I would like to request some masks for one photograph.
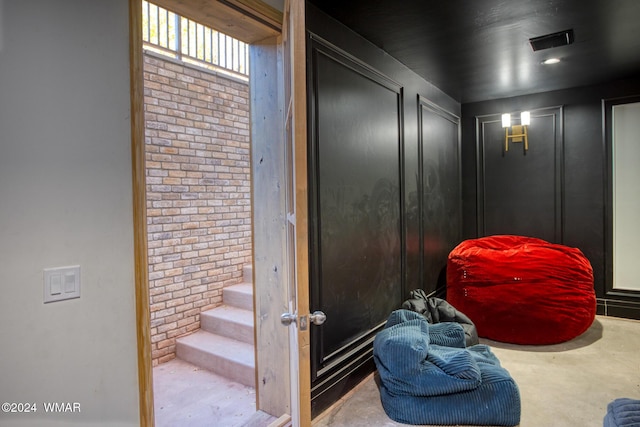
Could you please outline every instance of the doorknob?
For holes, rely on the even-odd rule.
[[[324,312],[320,311],[316,311],[309,315],[309,319],[313,324],[318,325],[322,325],[326,320],[326,315]]]
[[[296,314],[286,312],[288,313],[283,313],[281,316],[281,323],[286,326],[288,326],[296,322],[297,316]]]
[[[308,325],[308,321],[316,325],[322,325],[326,320],[326,316],[324,312],[320,311],[316,311],[308,316],[301,316],[299,320],[299,326],[301,330],[306,330]],[[286,326],[288,326],[298,321],[298,316],[294,313],[290,313],[286,312],[281,315],[281,323]]]

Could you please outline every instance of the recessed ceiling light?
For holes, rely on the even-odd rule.
[[[560,62],[560,59],[558,58],[550,58],[544,61],[543,60],[543,64],[548,65],[552,64],[556,64]]]

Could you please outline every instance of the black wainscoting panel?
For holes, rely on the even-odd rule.
[[[479,237],[478,224],[478,185],[480,157],[477,152],[478,146],[478,138],[480,121],[471,115],[467,117],[463,115],[461,119],[461,128],[462,138],[460,154],[461,174],[462,219],[462,239],[469,239]]]
[[[525,151],[523,143],[509,142],[508,152],[505,148],[505,131],[502,127],[499,115],[487,116],[479,118],[478,152],[481,157],[478,180],[479,185],[478,228],[480,235],[511,234],[535,237],[557,243],[562,243],[562,167],[563,163],[562,116],[562,108],[556,108],[531,111],[531,124],[528,128],[528,150]]]
[[[422,236],[421,243],[423,274],[423,289],[428,293],[437,291],[440,296],[446,287],[446,265],[449,252],[461,241],[461,190],[460,167],[460,118],[446,111],[419,96],[419,145],[421,162],[420,177],[422,191],[420,202]]]
[[[412,289],[429,287],[439,267],[427,267],[431,278],[425,279],[424,229],[440,241],[437,255],[441,257],[452,239],[456,213],[447,218],[423,215],[423,155],[436,162],[430,165],[429,183],[437,176],[439,185],[429,191],[441,198],[444,209],[432,209],[431,214],[447,216],[454,203],[454,176],[459,175],[458,153],[455,149],[458,140],[452,123],[460,116],[460,104],[380,49],[329,17],[307,2],[307,72],[309,123],[310,298],[311,310],[324,310],[328,316],[325,324],[311,327],[312,417],[319,414],[375,368],[373,358],[373,339],[392,311],[400,307]],[[441,141],[439,137],[453,139],[449,142]],[[433,221],[439,225],[434,227],[426,221]],[[442,257],[433,265],[442,265]],[[451,171],[439,170],[451,167]]]
[[[599,85],[465,104],[462,109],[463,133],[462,155],[463,173],[463,238],[472,238],[482,236],[482,172],[482,123],[489,117],[499,121],[499,112],[532,111],[555,105],[562,105],[562,163],[558,168],[561,172],[562,237],[560,243],[580,249],[590,261],[594,271],[594,286],[598,300],[598,314],[623,317],[640,318],[640,295],[636,292],[612,289],[612,257],[611,216],[610,147],[606,139],[610,134],[610,129],[606,129],[607,123],[608,105],[640,98],[640,75],[633,78],[603,83]],[[537,143],[531,134],[531,145]],[[532,200],[531,204],[537,204],[538,200]]]
[[[311,43],[312,87],[311,128],[311,179],[313,239],[311,308],[320,307],[328,317],[323,327],[312,329],[313,350],[312,367],[314,386],[321,386],[325,376],[331,375],[355,355],[354,350],[371,343],[375,333],[402,301],[401,239],[401,209],[402,91],[399,85],[373,69],[321,41],[313,39]]]
[[[575,96],[563,97],[564,111],[564,183],[563,187],[564,215],[563,243],[580,249],[591,262],[594,272],[594,285],[597,297],[604,297],[605,257],[605,220],[604,216],[606,207],[604,192],[605,173],[603,168],[605,163],[602,136],[602,113],[601,100],[588,90],[581,90],[579,98]],[[584,100],[585,94],[591,95],[592,100]]]

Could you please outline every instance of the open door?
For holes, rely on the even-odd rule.
[[[280,417],[273,425],[311,426],[310,376],[310,343],[308,326],[310,322],[320,322],[322,316],[309,316],[308,218],[307,191],[307,134],[305,56],[305,0],[286,0],[283,16],[260,0],[154,0],[155,4],[213,28],[223,28],[225,33],[250,44],[253,220],[254,254],[254,302],[256,334],[256,375],[257,409]],[[140,0],[130,0],[132,105],[132,131],[135,209],[136,291],[141,425],[154,426],[149,328],[149,303],[147,277],[144,160],[144,129],[142,68],[141,5]],[[283,327],[281,314],[289,325]]]
[[[307,426],[311,424],[310,336],[309,327],[312,323],[320,324],[325,320],[322,313],[309,314],[308,206],[307,135],[306,53],[305,6],[304,0],[285,0],[283,23],[283,32],[285,92],[285,130],[288,173],[287,186],[288,257],[293,262],[291,272],[289,313],[283,313],[282,320],[290,328],[292,413],[293,425]]]
[[[307,426],[311,425],[310,348],[309,324],[321,321],[322,315],[309,316],[308,219],[307,172],[307,121],[304,0],[285,0],[281,37],[265,39],[252,44],[250,50],[252,114],[252,147],[254,278],[255,285],[257,406],[259,410],[280,417],[272,426]]]

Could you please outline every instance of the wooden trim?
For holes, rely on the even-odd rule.
[[[278,320],[282,314],[289,311],[289,292],[288,229],[282,218],[287,205],[286,196],[288,186],[275,184],[287,181],[286,168],[287,159],[282,116],[282,86],[278,81],[283,72],[280,49],[281,38],[272,38],[250,45],[251,139],[251,180],[254,293],[254,317],[256,384],[256,399],[257,409],[276,416],[290,412],[291,396],[290,390],[291,382],[288,351],[283,355],[283,349],[289,350],[289,328],[283,326]]]
[[[145,427],[154,425],[153,385],[152,372],[148,278],[147,236],[146,223],[146,204],[144,136],[144,122],[142,32],[142,5],[140,0],[129,0],[130,62],[131,130],[133,197],[134,250],[135,264],[135,282],[136,326],[137,340],[140,425]]]
[[[306,316],[309,311],[309,233],[308,210],[309,204],[307,166],[307,100],[306,77],[306,43],[305,4],[304,0],[291,0],[290,7],[289,42],[291,46],[291,51],[293,114],[293,132],[295,144],[294,160],[295,166],[296,257],[297,307],[299,316]],[[300,419],[300,426],[307,426],[311,424],[310,338],[309,327],[304,330],[298,329],[298,352]]]
[[[136,322],[138,355],[139,408],[141,426],[154,426],[153,373],[151,354],[150,321],[146,216],[145,150],[144,143],[144,118],[142,34],[142,3],[138,0],[129,0],[130,44],[131,122],[133,184],[134,245],[135,269]],[[259,0],[152,0],[153,3],[248,43],[252,43],[273,37],[279,37],[282,26],[282,13]],[[306,387],[306,403],[310,406],[310,387]],[[306,112],[306,92],[302,109]],[[304,1],[303,5],[301,22],[304,24]],[[303,60],[301,69],[304,76],[305,65]],[[307,415],[308,422],[301,425],[310,425],[310,415]],[[302,123],[306,127],[306,116]],[[308,282],[304,282],[304,286],[308,289]]]
[[[276,37],[280,34],[282,26],[282,13],[259,0],[151,0],[154,4],[240,40],[247,43],[252,43],[272,37]]]
[[[292,420],[290,415],[288,414],[284,414],[276,420],[272,422],[267,426],[270,427],[287,427],[292,425]]]
[[[282,31],[282,24],[283,16],[282,12],[263,2],[258,0],[222,0],[227,3],[232,4],[248,13],[251,16],[260,18],[260,20],[267,22],[279,31]]]

